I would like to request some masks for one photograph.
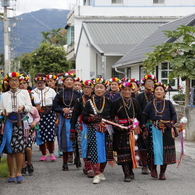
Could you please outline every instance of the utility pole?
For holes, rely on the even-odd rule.
[[[10,0],[1,0],[1,4],[3,8],[4,6],[4,74],[5,76],[8,72],[9,74],[10,68],[10,54],[9,51],[10,53],[9,45],[10,47],[9,38],[9,28],[8,13],[7,15],[8,8],[10,5]]]

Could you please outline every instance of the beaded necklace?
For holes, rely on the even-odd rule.
[[[165,108],[165,98],[163,101],[163,107],[161,111],[158,111],[156,105],[156,100],[154,98],[153,103],[153,105],[155,110],[158,114],[162,114],[164,112]]]
[[[95,98],[96,97],[92,96],[92,100],[95,108],[98,114],[99,112],[99,114],[102,113],[103,110],[105,106],[105,99],[106,99],[103,95],[103,102],[101,108],[101,110],[98,110],[95,102]]]
[[[122,95],[122,97],[123,105],[126,115],[128,119],[129,125],[131,124],[131,120],[127,111],[126,106],[128,109],[129,110],[132,104],[133,114],[133,118],[135,118],[135,109],[134,104],[132,98],[130,98],[130,105],[128,108],[127,104],[124,99]]]
[[[144,92],[144,95],[147,103],[149,103],[149,100],[146,94],[146,92]]]
[[[66,107],[70,107],[72,103],[74,94],[73,91],[74,93],[74,89],[72,89],[72,95],[70,101],[71,102],[67,105],[64,100],[65,93],[63,88],[63,93],[62,97],[63,103]]]

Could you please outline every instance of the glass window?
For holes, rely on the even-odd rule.
[[[142,69],[144,69],[141,65],[140,68],[140,72],[139,70],[140,74],[140,80],[144,77],[145,73],[146,72]]]
[[[112,0],[112,4],[123,4],[123,0]]]
[[[168,71],[161,71],[161,78],[168,78]]]
[[[169,82],[171,86],[175,86],[176,84],[176,82],[174,78],[171,82],[170,80]]]
[[[168,80],[166,79],[161,79],[161,82],[166,85],[168,84]]]
[[[74,26],[69,26],[67,29],[67,45],[70,45],[74,43]]]
[[[164,4],[165,2],[165,0],[153,0],[153,4]]]
[[[127,78],[131,78],[131,68],[128,68],[127,71]]]
[[[161,65],[161,69],[164,70],[164,69],[168,69],[168,63],[162,63]]]

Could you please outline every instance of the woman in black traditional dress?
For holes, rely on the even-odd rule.
[[[86,124],[83,123],[82,118],[82,112],[84,108],[86,103],[91,97],[93,90],[93,84],[91,80],[84,80],[86,81],[82,81],[82,85],[83,95],[79,98],[76,101],[73,112],[71,120],[71,129],[70,138],[75,144],[76,148],[75,149],[77,154],[78,152],[81,153],[76,155],[79,156],[81,155],[82,159],[83,157],[84,165],[83,171],[89,178],[93,178],[94,174],[92,169],[91,162],[90,158],[87,155],[87,138],[88,130]]]
[[[136,96],[136,98],[140,105],[140,106],[142,113],[144,109],[149,102],[153,100],[154,97],[153,92],[154,83],[157,82],[156,77],[153,75],[146,75],[141,79],[141,83],[143,87],[144,85],[144,91]],[[147,146],[147,131],[145,127],[145,124],[143,124],[141,133],[138,137],[138,142],[137,140],[139,151],[140,161],[142,165],[142,174],[149,174],[147,163],[148,159]]]
[[[144,110],[143,114],[144,114],[149,123],[148,124],[149,134],[148,138],[149,150],[149,167],[151,171],[151,176],[154,178],[158,178],[157,169],[157,165],[160,165],[160,169],[159,180],[166,180],[165,173],[168,164],[176,163],[175,140],[174,142],[175,132],[174,125],[177,121],[177,117],[176,112],[171,101],[164,99],[165,95],[166,86],[159,82],[154,85],[154,96],[155,96],[154,100],[149,103]]]
[[[94,80],[94,91],[95,95],[93,96],[92,96],[91,100],[87,101],[84,109],[82,114],[83,120],[84,123],[88,125],[88,151],[91,157],[91,161],[93,168],[95,176],[93,180],[93,184],[98,184],[101,180],[105,180],[105,177],[103,173],[107,163],[107,161],[113,161],[113,156],[112,143],[110,137],[111,132],[109,133],[107,132],[108,128],[109,127],[102,123],[102,118],[109,120],[111,119],[110,114],[111,116],[111,100],[105,97],[104,95],[106,91],[105,82],[106,81],[102,78],[98,78]]]
[[[105,96],[109,98],[112,102],[118,98],[120,97],[119,85],[121,81],[116,77],[111,78],[108,82],[108,83],[110,87],[110,91],[105,94]]]
[[[125,182],[130,182],[132,178],[133,180],[134,178],[134,174],[132,169],[137,167],[136,156],[135,158],[135,153],[136,152],[131,149],[135,148],[135,142],[134,133],[139,133],[139,127],[137,123],[135,128],[132,126],[136,119],[142,124],[142,115],[141,110],[139,104],[136,99],[132,98],[131,97],[131,92],[134,87],[130,82],[124,82],[121,86],[121,98],[118,99],[113,102],[112,107],[111,114],[112,118],[115,118],[115,122],[117,122],[122,125],[129,127],[128,129],[123,129],[116,127],[114,127],[113,142],[113,148],[116,152],[117,150],[117,155],[118,165],[122,165],[123,171],[125,176],[124,179]]]
[[[63,152],[63,163],[62,170],[64,171],[68,171],[68,155],[73,152],[72,143],[72,141],[70,141],[70,128],[71,130],[70,124],[70,120],[72,116],[72,113],[74,105],[76,101],[76,99],[80,97],[80,93],[74,89],[73,90],[74,79],[72,74],[66,73],[64,77],[64,89],[58,92],[53,102],[53,110],[58,113],[60,118],[59,125],[59,129],[58,133],[59,139],[59,150]],[[80,158],[76,159],[76,165],[81,163],[80,162]]]

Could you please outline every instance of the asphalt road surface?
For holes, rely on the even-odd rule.
[[[112,167],[108,164],[105,170],[105,174],[106,180],[98,184],[93,184],[91,179],[86,177],[86,175],[82,172],[82,168],[78,169],[74,164],[69,164],[69,171],[66,172],[61,170],[62,164],[62,158],[57,158],[57,162],[50,162],[48,159],[47,162],[40,162],[39,159],[41,156],[38,146],[34,146],[33,151],[34,152],[33,159],[33,163],[35,170],[34,174],[31,176],[26,175],[22,184],[12,183],[7,183],[7,179],[0,179],[0,194],[3,195],[70,195],[107,195],[146,195],[195,195],[195,143],[186,143],[188,151],[182,162],[181,166],[177,170],[176,165],[169,165],[166,174],[167,180],[163,181],[157,179],[153,179],[150,175],[141,175],[141,168],[134,169],[135,179],[130,182],[123,182],[124,177],[121,166],[116,165]]]

